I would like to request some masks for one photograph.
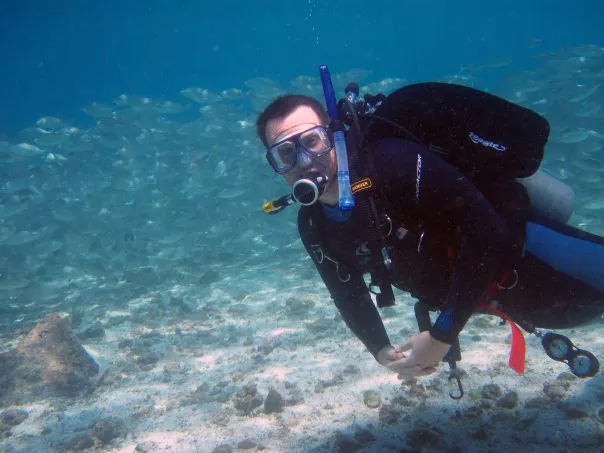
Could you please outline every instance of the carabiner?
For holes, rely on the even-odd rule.
[[[452,360],[448,362],[450,369],[449,382],[456,381],[459,392],[459,395],[455,395],[451,392],[449,392],[450,399],[459,400],[463,398],[464,394],[463,386],[456,368],[456,362]]]
[[[448,392],[451,399],[458,400],[462,399],[464,395],[464,392],[463,387],[461,381],[459,377],[456,373],[451,373],[449,377],[449,382],[450,382],[455,379],[459,390],[459,395],[455,395],[454,396],[452,392]]]

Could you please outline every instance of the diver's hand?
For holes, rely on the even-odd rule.
[[[438,365],[447,353],[451,346],[436,339],[430,336],[429,331],[424,331],[419,334],[414,336],[402,345],[398,345],[395,349],[396,353],[403,354],[402,358],[388,364],[388,368],[399,374],[399,378],[406,376],[423,376],[431,374],[435,371]]]
[[[405,358],[405,354],[402,352],[397,352],[395,348],[391,346],[386,346],[379,351],[377,355],[376,360],[382,365],[389,368],[389,364]]]

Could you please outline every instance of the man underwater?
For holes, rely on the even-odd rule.
[[[380,364],[401,375],[423,376],[433,373],[481,302],[487,301],[502,308],[514,320],[545,328],[566,328],[576,326],[602,315],[604,311],[604,238],[586,233],[554,220],[536,218],[529,214],[530,200],[523,186],[514,180],[493,182],[486,178],[475,181],[423,144],[401,137],[380,137],[371,143],[371,163],[376,187],[375,207],[393,263],[388,282],[405,291],[440,313],[433,326],[399,345],[392,345],[363,277],[375,265],[367,248],[367,232],[358,210],[343,212],[338,209],[337,161],[329,130],[329,118],[319,100],[302,95],[286,95],[275,99],[257,119],[257,133],[267,149],[267,158],[273,169],[293,188],[301,181],[318,181],[322,183],[317,202],[300,207],[298,227],[301,238],[345,322]],[[470,134],[469,139],[483,146],[496,148],[497,143]],[[581,252],[582,264],[575,256]]]

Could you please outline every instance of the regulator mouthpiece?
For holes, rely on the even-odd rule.
[[[318,172],[309,172],[301,179],[300,179],[293,184],[292,197],[298,202],[303,205],[311,205],[315,203],[323,193],[326,184],[328,180],[328,177]]]

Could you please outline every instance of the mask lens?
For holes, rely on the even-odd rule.
[[[292,169],[295,165],[296,161],[296,149],[294,143],[290,142],[284,142],[272,148],[269,152],[271,157],[271,161],[274,162],[273,166],[275,170],[279,173],[285,172]]]
[[[324,130],[319,128],[315,128],[302,134],[299,139],[301,145],[308,151],[313,154],[317,155],[321,155],[327,152],[331,147],[330,142]]]
[[[300,134],[277,144],[268,150],[267,157],[274,170],[280,174],[285,173],[291,170],[295,167],[298,155],[298,147],[301,147],[310,154],[319,157],[328,153],[332,147],[327,132],[323,127],[317,126]]]

